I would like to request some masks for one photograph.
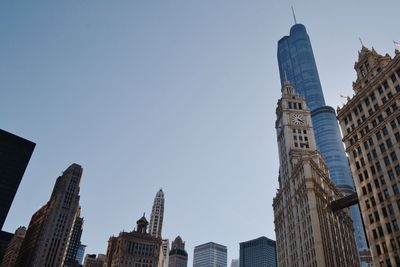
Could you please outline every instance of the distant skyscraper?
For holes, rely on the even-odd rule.
[[[310,112],[307,107],[304,97],[296,93],[292,85],[286,82],[282,89],[282,95],[275,113],[277,117],[275,125],[277,132],[278,147],[280,164],[279,173],[279,188],[273,203],[278,267],[303,266],[359,266],[359,262],[351,218],[345,210],[339,210],[334,213],[330,208],[330,203],[344,196],[330,180],[328,169],[322,156],[317,149],[314,134]]]
[[[162,239],[161,251],[160,255],[160,259],[159,266],[162,267],[168,267],[169,259],[169,254],[170,250],[169,243],[169,239]]]
[[[79,208],[79,186],[82,174],[82,167],[77,164],[72,164],[63,172],[62,176],[58,177],[49,201],[33,215],[30,223],[17,260],[17,266],[21,267],[40,266],[58,267],[63,266],[66,255],[68,244],[71,239],[73,227]]]
[[[185,244],[181,238],[179,235],[172,243],[170,252],[169,253],[169,267],[187,267],[188,257],[188,255],[185,249]]]
[[[80,244],[77,252],[76,260],[77,260],[79,264],[82,264],[83,262],[85,251],[85,250],[87,246],[82,244]]]
[[[0,129],[0,206],[0,231],[2,228],[18,188],[24,173],[35,147],[35,143],[32,142],[12,134]]]
[[[393,59],[387,54],[383,56],[363,46],[354,67],[357,73],[357,78],[353,85],[354,94],[342,108],[338,108],[338,117],[344,136],[344,140],[349,158],[367,234],[374,266],[400,266],[400,133],[400,52],[396,51],[396,55]]]
[[[193,267],[227,267],[227,247],[213,242],[208,242],[210,243],[203,244],[195,247],[194,250],[193,263]]]
[[[84,221],[82,217],[80,217],[80,208],[79,208],[76,215],[71,234],[69,239],[68,246],[66,254],[64,261],[64,267],[73,267],[77,265],[78,264],[78,260],[76,259],[79,248],[81,244],[80,240],[83,230],[83,223]]]
[[[26,228],[24,227],[19,227],[15,232],[15,233],[8,246],[6,250],[2,261],[0,265],[0,267],[12,267],[16,266],[16,260],[21,246],[25,236],[26,232]]]
[[[161,188],[157,193],[153,204],[150,220],[150,228],[149,230],[151,235],[158,238],[162,238],[162,228],[164,212],[164,194]]]
[[[239,259],[232,259],[231,263],[231,267],[239,267]]]
[[[278,59],[281,85],[283,86],[286,81],[290,81],[301,95],[305,97],[309,110],[310,108],[316,143],[317,147],[322,154],[327,164],[330,173],[330,177],[339,189],[346,194],[352,193],[354,190],[352,177],[347,158],[344,149],[335,111],[332,107],[326,105],[310,40],[305,27],[301,24],[296,24],[290,28],[290,35],[280,39],[278,43]],[[367,245],[359,211],[357,206],[351,207],[351,214],[355,230],[355,234],[358,250],[363,251],[367,249]]]
[[[110,237],[108,244],[107,255],[107,267],[112,267],[116,266],[121,267],[129,267],[133,266],[148,267],[155,267],[159,266],[159,262],[162,240],[147,233],[148,220],[144,216],[137,221],[137,230],[130,232],[122,232],[116,237]]]
[[[240,256],[239,260],[240,264],[240,267],[277,267],[276,252],[276,242],[265,237],[261,237],[256,239],[240,243]]]

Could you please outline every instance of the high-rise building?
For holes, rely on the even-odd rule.
[[[347,158],[345,154],[340,131],[336,117],[335,110],[331,107],[326,105],[310,40],[305,27],[301,24],[296,24],[290,28],[290,36],[285,36],[278,41],[278,53],[277,51],[281,85],[283,86],[286,80],[290,81],[301,95],[305,97],[306,102],[311,114],[317,148],[321,153],[325,160],[329,169],[330,177],[337,187],[346,194],[353,193],[354,189],[351,173]],[[351,215],[355,230],[355,235],[357,246],[359,251],[364,251],[368,249],[366,242],[364,231],[358,207],[354,205],[351,209]]]
[[[162,239],[161,251],[160,254],[159,267],[168,267],[169,261],[169,254],[170,250],[169,243],[169,239]]]
[[[130,232],[122,232],[116,237],[110,237],[108,244],[107,255],[107,267],[128,267],[133,266],[150,267],[154,267],[158,266],[161,249],[162,239],[151,235],[147,231],[148,221],[144,216],[137,221],[137,229]]]
[[[75,217],[75,219],[71,233],[69,239],[68,246],[66,254],[64,261],[64,267],[73,267],[78,265],[79,263],[77,259],[76,259],[81,242],[80,241],[83,230],[83,223],[84,221],[82,217],[80,217],[80,208],[79,208]]]
[[[239,267],[239,259],[232,259],[231,263],[231,267]]]
[[[352,220],[346,210],[339,210],[334,213],[330,208],[331,202],[344,196],[329,178],[329,172],[324,159],[317,149],[315,140],[311,114],[307,107],[305,98],[296,92],[291,84],[286,81],[282,89],[282,96],[278,103],[276,114],[277,118],[275,125],[277,132],[277,136],[280,166],[279,171],[279,188],[273,202],[278,267],[301,266],[359,266],[359,260],[354,236]]]
[[[168,266],[171,267],[187,267],[188,257],[188,255],[185,249],[185,243],[180,236],[177,236],[171,245],[171,249],[169,253],[169,262]]]
[[[201,245],[196,246],[194,249],[193,263],[193,267],[227,267],[227,247],[213,242],[209,242]]]
[[[63,266],[74,223],[79,210],[79,186],[82,174],[82,167],[77,164],[72,164],[63,172],[62,176],[58,177],[49,201],[33,215],[30,223],[17,260],[17,266],[21,267],[30,266],[44,266],[55,267]]]
[[[158,238],[162,238],[162,228],[164,212],[164,194],[161,188],[157,193],[153,204],[150,220],[150,227],[149,231],[151,235]]]
[[[26,233],[26,228],[24,227],[19,227],[15,232],[15,233],[8,246],[6,250],[2,261],[0,265],[0,267],[11,267],[15,266],[17,257]]]
[[[2,228],[18,188],[24,173],[35,147],[35,143],[12,134],[0,129],[0,206],[0,231]]]
[[[277,267],[276,252],[276,242],[263,236],[252,240],[240,243],[240,256],[239,260],[240,264],[240,267]]]
[[[81,265],[82,265],[84,257],[85,251],[85,250],[87,246],[81,243],[80,243],[77,253],[76,258],[77,262]]]
[[[400,164],[399,160],[400,154],[400,61],[400,52],[398,51],[393,59],[387,54],[383,56],[363,46],[354,67],[357,73],[357,79],[353,84],[354,96],[348,100],[344,106],[338,109],[338,117],[341,127],[356,187],[362,214],[373,260],[375,266],[400,266]]]

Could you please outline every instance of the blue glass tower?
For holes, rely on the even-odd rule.
[[[305,97],[307,105],[311,112],[317,146],[324,157],[328,166],[331,178],[338,188],[346,194],[354,192],[352,177],[349,165],[344,149],[335,111],[332,107],[326,105],[310,40],[304,25],[300,24],[296,24],[291,27],[289,36],[285,36],[278,41],[278,52],[277,52],[281,84],[283,86],[285,81],[289,81],[293,84],[297,91]],[[354,206],[351,209],[351,213],[354,224],[356,241],[360,252],[367,249],[365,236],[358,207]]]

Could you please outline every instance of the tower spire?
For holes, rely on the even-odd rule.
[[[296,16],[295,13],[294,8],[295,7],[291,6],[293,17],[295,25],[296,24],[297,24]]]

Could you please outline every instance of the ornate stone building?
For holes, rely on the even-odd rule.
[[[63,172],[62,176],[58,177],[49,201],[33,215],[26,233],[26,235],[21,247],[16,266],[20,267],[41,266],[55,267],[64,266],[64,262],[73,227],[79,208],[79,186],[82,174],[82,167],[77,164],[72,164]]]
[[[26,233],[26,228],[24,227],[19,227],[15,232],[15,233],[8,246],[6,250],[2,261],[0,265],[0,267],[10,267],[15,266],[17,257],[23,241]]]
[[[175,238],[175,239],[172,243],[171,247],[171,251],[169,253],[169,267],[187,267],[188,255],[185,249],[185,241],[184,243],[180,236],[179,236]]]
[[[400,113],[399,109],[400,99],[400,54],[398,50],[393,60],[388,54],[384,56],[363,46],[354,67],[357,73],[357,79],[353,84],[354,96],[348,100],[344,106],[338,109],[338,117],[344,136],[344,140],[352,171],[372,256],[375,266],[400,266],[400,163],[398,159],[400,155]]]
[[[107,267],[156,267],[158,266],[161,249],[162,239],[153,236],[149,233],[147,231],[148,222],[144,216],[137,221],[137,230],[133,230],[132,232],[122,232],[116,237],[110,237],[108,244],[107,255]]]
[[[279,188],[273,202],[277,248],[277,256],[278,266],[285,267],[308,266],[330,266],[345,267],[360,266],[353,230],[352,222],[347,210],[342,210],[334,213],[329,209],[330,202],[343,196],[330,179],[328,170],[325,161],[317,149],[314,134],[310,112],[307,107],[304,97],[296,93],[291,85],[287,81],[282,88],[282,98],[278,101],[276,125],[280,164],[279,179]]]

